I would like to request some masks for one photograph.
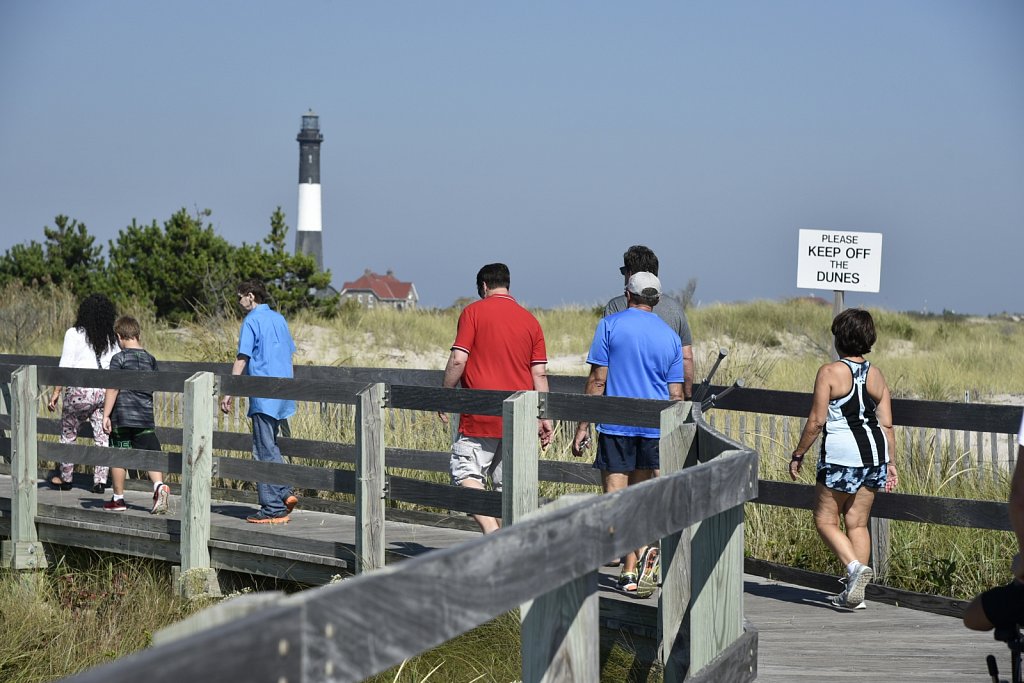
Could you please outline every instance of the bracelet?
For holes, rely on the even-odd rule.
[[[799,455],[799,456],[794,453],[791,456],[791,462],[802,462],[804,458],[804,455]]]

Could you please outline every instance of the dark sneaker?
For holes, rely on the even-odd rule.
[[[250,523],[263,524],[285,524],[289,522],[290,518],[287,512],[284,513],[278,516],[270,516],[265,514],[261,511],[257,512],[257,513],[246,518],[246,521]]]
[[[151,514],[158,515],[168,513],[168,502],[170,490],[168,485],[164,484],[160,484],[153,493],[153,506],[151,510]]]
[[[124,498],[117,500],[112,499],[104,504],[103,508],[105,511],[120,512],[126,511],[127,507]]]
[[[106,485],[101,482],[95,482],[92,488],[92,493],[103,494],[105,491]]]
[[[873,577],[873,570],[870,566],[862,565],[852,573],[848,575],[847,580],[846,601],[846,606],[850,608],[855,608],[864,601],[864,593],[866,587]]]
[[[294,495],[288,495],[283,502],[289,515],[292,512],[299,502],[297,497]]]
[[[639,563],[640,571],[636,593],[637,597],[644,598],[648,597],[653,594],[656,587],[658,586],[660,578],[660,555],[659,548],[655,545],[650,545],[643,553]]]
[[[65,491],[72,489],[72,481],[65,482],[58,471],[50,472],[49,479],[49,483],[53,488]]]
[[[635,594],[638,586],[637,579],[637,574],[630,572],[623,572],[617,580],[616,586],[619,590],[628,594]]]

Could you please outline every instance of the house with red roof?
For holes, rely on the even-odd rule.
[[[418,296],[414,283],[408,282],[403,282],[394,277],[393,271],[388,270],[384,276],[367,269],[361,277],[354,281],[344,283],[340,294],[342,301],[354,300],[366,308],[373,308],[379,306],[387,306],[400,310],[417,308]]]

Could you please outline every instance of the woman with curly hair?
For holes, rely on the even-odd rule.
[[[110,359],[120,350],[113,328],[117,313],[112,302],[103,294],[92,294],[83,300],[79,306],[74,325],[66,331],[59,366],[66,368],[91,369],[109,369]],[[103,408],[105,388],[67,387],[58,386],[53,389],[47,407],[53,412],[62,393],[63,398],[60,441],[64,444],[75,443],[80,425],[91,422],[95,445],[108,447],[109,437],[103,428]],[[59,472],[53,472],[49,480],[51,485],[62,490],[70,490],[74,465],[70,463],[61,463]],[[109,468],[105,466],[95,466],[93,492],[102,494],[105,489]]]

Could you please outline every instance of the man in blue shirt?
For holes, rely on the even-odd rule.
[[[293,374],[292,357],[296,348],[285,319],[266,304],[268,296],[263,283],[256,280],[246,280],[236,289],[240,305],[247,314],[241,325],[238,351],[232,370],[232,375],[242,375],[292,378]],[[295,412],[295,401],[287,399],[250,397],[248,415],[251,419],[253,432],[253,456],[257,461],[284,463],[276,437],[283,422]],[[281,524],[290,521],[290,513],[298,501],[288,486],[261,482],[257,484],[260,510],[246,519],[250,523]],[[225,394],[220,403],[221,410],[226,413],[231,411],[232,397]]]
[[[587,360],[591,367],[585,390],[585,394],[666,400],[682,400],[684,376],[682,347],[679,337],[653,310],[661,294],[660,280],[649,271],[630,275],[625,292],[628,308],[601,319],[597,327]],[[601,470],[603,489],[609,493],[652,478],[660,468],[659,447],[660,429],[603,423],[598,425],[598,448],[593,467]],[[618,586],[625,592],[638,595],[637,589],[641,579],[636,572],[638,552],[631,552],[625,558]],[[580,456],[589,443],[589,422],[580,422],[572,446],[573,455]],[[644,559],[650,561],[650,574],[656,565],[653,557]]]

